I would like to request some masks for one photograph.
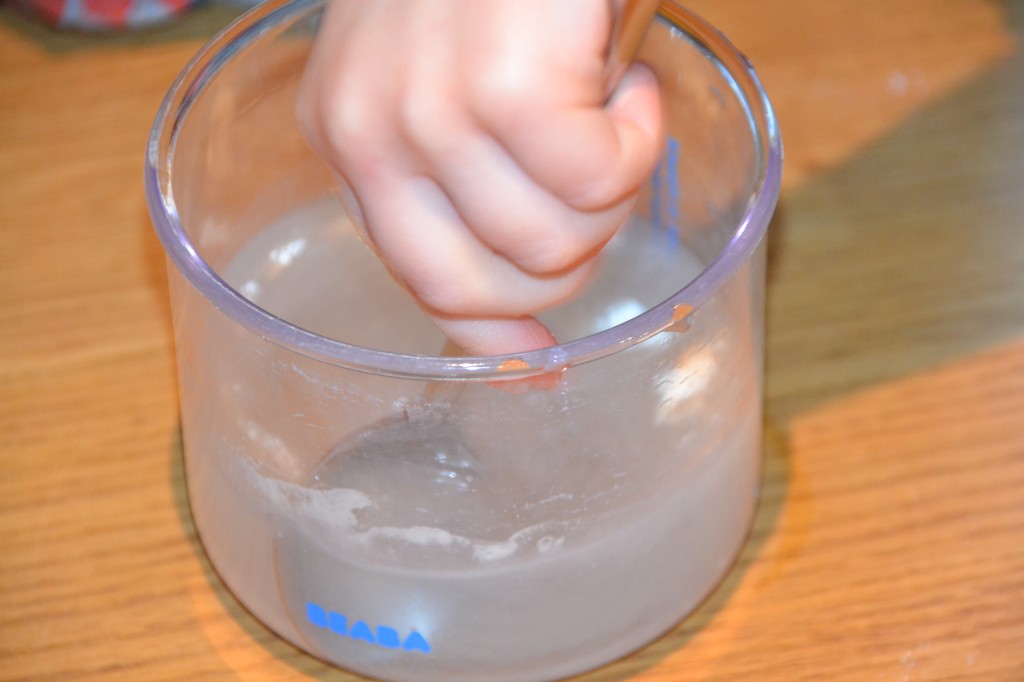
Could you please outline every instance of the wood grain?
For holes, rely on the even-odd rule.
[[[1024,109],[1023,2],[970,0],[698,1],[694,7],[729,33],[758,66],[777,106],[787,147],[787,183],[771,242],[765,483],[755,528],[736,567],[704,605],[669,634],[634,655],[578,679],[595,681],[770,680],[1024,680],[1024,197]],[[149,226],[140,185],[145,136],[163,93],[186,60],[231,11],[209,5],[167,29],[108,37],[57,33],[33,24],[5,5],[0,10],[0,627],[0,680],[356,680],[284,644],[248,615],[224,589],[206,562],[189,517],[177,430],[176,393],[162,254]]]

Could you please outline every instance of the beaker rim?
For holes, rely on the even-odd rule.
[[[513,379],[551,372],[605,357],[646,340],[677,322],[680,310],[696,309],[724,285],[751,258],[764,236],[778,200],[782,171],[782,143],[774,110],[749,60],[718,30],[674,0],[661,0],[658,17],[687,34],[717,60],[738,89],[737,95],[748,109],[757,147],[760,151],[751,193],[730,241],[696,277],[666,300],[633,318],[608,329],[577,339],[528,352],[490,356],[428,356],[397,353],[359,346],[316,334],[275,316],[248,300],[224,281],[197,252],[179,219],[169,181],[165,192],[161,187],[161,169],[171,168],[176,122],[200,89],[239,48],[277,26],[285,25],[320,8],[328,0],[270,0],[245,13],[216,35],[190,60],[169,90],[157,114],[148,140],[144,178],[146,198],[153,225],[171,263],[206,299],[222,313],[268,341],[302,355],[337,366],[389,376],[428,379]]]

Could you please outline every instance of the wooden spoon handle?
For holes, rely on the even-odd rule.
[[[659,0],[627,0],[622,12],[617,18],[612,34],[609,46],[608,62],[606,66],[604,94],[606,99],[612,94],[634,57],[657,11]]]

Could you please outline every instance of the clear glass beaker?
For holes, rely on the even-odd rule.
[[[269,628],[318,657],[365,674],[393,680],[541,680],[570,675],[615,659],[660,635],[695,607],[727,570],[746,537],[759,487],[762,386],[764,235],[780,189],[781,147],[772,111],[748,63],[715,30],[674,2],[665,2],[638,55],[657,72],[665,99],[668,135],[664,154],[631,219],[606,249],[601,270],[582,295],[540,316],[564,343],[513,357],[450,357],[440,353],[445,341],[369,252],[345,216],[336,181],[303,140],[294,118],[295,94],[324,2],[301,0],[263,4],[214,39],[186,67],[159,111],[148,149],[145,186],[153,222],[168,255],[188,485],[195,522],[213,565],[233,593]],[[555,388],[512,392],[494,387],[504,380],[561,371]]]

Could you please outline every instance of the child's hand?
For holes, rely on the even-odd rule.
[[[299,117],[312,144],[349,183],[361,207],[370,241],[394,275],[407,286],[448,337],[468,353],[484,355],[523,352],[553,344],[555,338],[532,315],[573,295],[583,284],[599,251],[627,216],[639,186],[653,168],[659,148],[661,121],[657,84],[649,71],[634,64],[606,105],[603,91],[606,51],[614,16],[607,0],[370,0],[329,4],[300,95]]]

